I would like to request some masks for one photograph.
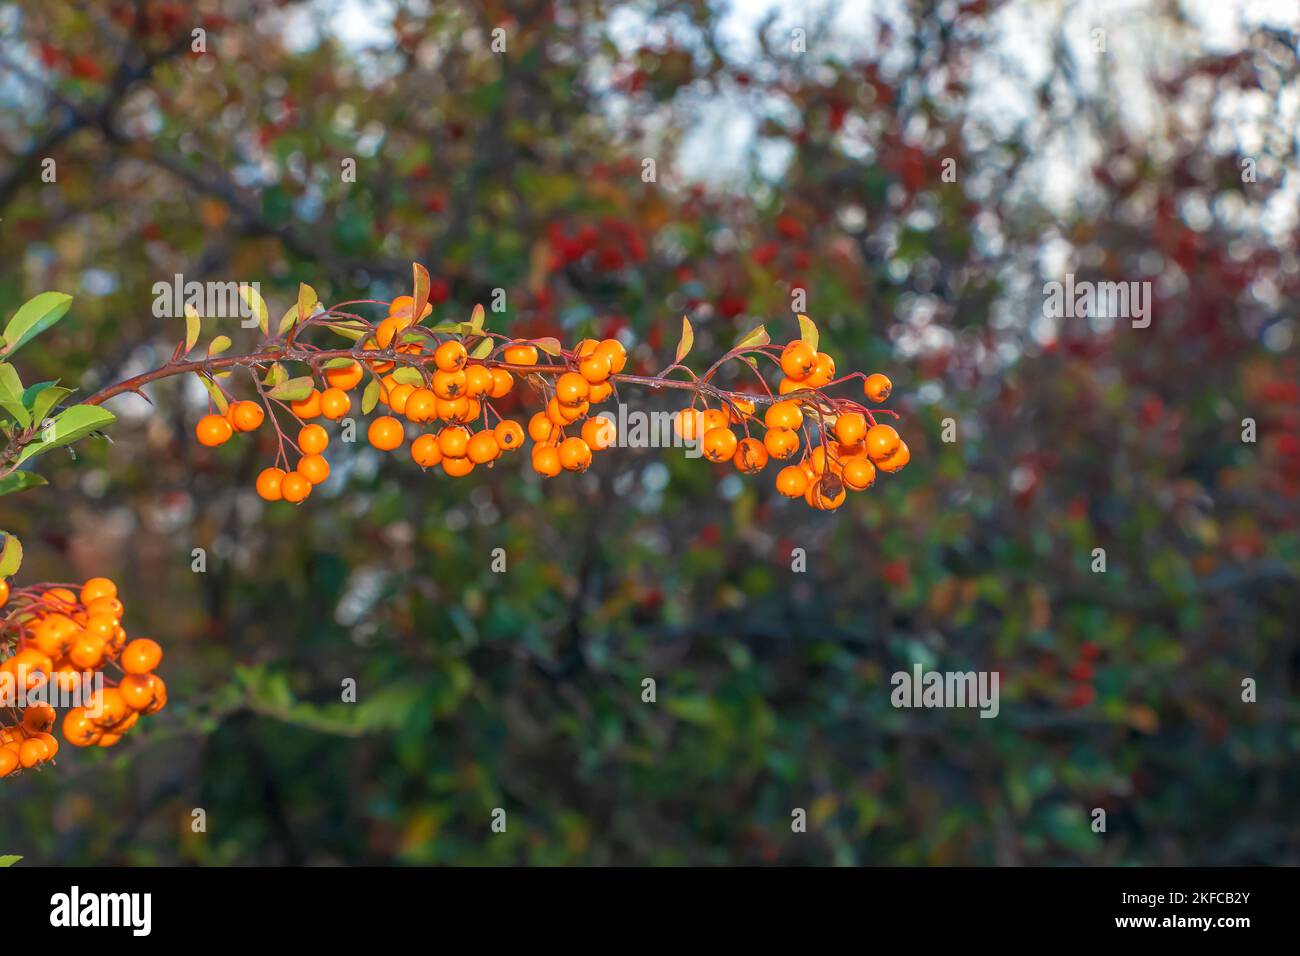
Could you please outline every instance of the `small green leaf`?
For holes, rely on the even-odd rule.
[[[287,371],[281,363],[277,362],[272,364],[263,381],[263,384],[274,387],[282,384],[288,380],[289,376]]]
[[[238,287],[239,294],[250,307],[257,319],[259,329],[265,335],[269,333],[269,312],[266,304],[257,288],[252,285],[241,282]]]
[[[424,386],[424,379],[419,370],[410,366],[404,366],[396,369],[392,374],[393,379],[400,384],[409,384],[418,387]]]
[[[39,474],[27,471],[16,471],[0,479],[0,496],[48,484],[47,480]]]
[[[2,855],[0,858],[0,868],[5,868],[10,867],[23,859],[23,856],[13,855]]]
[[[362,414],[369,414],[377,406],[380,390],[380,383],[378,379],[372,378],[366,387],[363,393],[361,405]]]
[[[196,372],[196,374],[216,405],[220,413],[224,415],[228,411],[229,403],[224,393],[217,384],[206,375]]]
[[[809,345],[815,353],[818,351],[819,341],[819,334],[815,323],[806,315],[800,314],[797,316],[800,327],[802,341]]]
[[[29,427],[32,421],[31,414],[23,402],[24,388],[17,372],[10,363],[0,363],[0,405],[13,417],[16,422],[24,428]]]
[[[116,420],[113,414],[98,406],[81,404],[66,409],[42,426],[39,432],[39,440],[25,446],[16,461],[21,463],[34,455],[69,444],[110,425]]]
[[[354,359],[343,357],[339,357],[326,361],[321,367],[325,369],[348,367],[358,364]]]
[[[289,307],[279,321],[277,328],[277,335],[283,335],[297,323],[299,315],[298,307],[296,304]]]
[[[307,398],[311,393],[314,387],[314,379],[310,376],[294,377],[272,388],[268,393],[270,397],[285,401],[300,401]]]
[[[73,298],[63,293],[55,292],[43,292],[24,303],[6,325],[3,336],[5,344],[4,354],[11,355],[33,338],[60,320],[67,313]]]
[[[693,329],[687,317],[683,316],[682,321],[682,330],[676,352],[675,363],[681,363],[692,348],[694,340]]]
[[[231,340],[228,336],[220,335],[215,338],[210,344],[208,350],[208,356],[212,357],[222,353],[230,348],[232,344]]]
[[[72,394],[73,390],[66,388],[54,386],[41,390],[32,404],[32,410],[33,422],[42,423],[52,408],[67,397]]]
[[[300,283],[298,291],[297,306],[297,321],[304,321],[311,317],[319,300],[316,292],[313,287],[304,283]]]
[[[771,340],[769,335],[764,325],[760,325],[747,333],[739,339],[734,347],[738,349],[755,348],[769,344]]]
[[[370,334],[371,329],[367,326],[354,323],[331,323],[327,326],[337,334],[352,341],[357,341]]]
[[[473,309],[470,322],[471,329],[477,333],[481,333],[484,327],[485,315],[485,310],[481,304],[477,304]]]
[[[3,536],[3,542],[0,546],[0,579],[9,578],[19,570],[23,557],[23,550],[18,538],[6,532],[0,532]]]
[[[494,340],[490,338],[483,338],[475,347],[471,352],[470,356],[475,359],[484,359],[490,354],[494,346]]]
[[[201,333],[201,319],[196,309],[187,302],[184,307],[186,322],[186,336],[184,353],[188,354],[194,347]]]

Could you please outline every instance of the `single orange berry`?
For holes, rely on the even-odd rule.
[[[501,455],[501,449],[493,432],[489,430],[484,430],[476,433],[470,438],[466,447],[466,457],[477,464],[486,464],[495,460]]]
[[[718,426],[710,429],[703,434],[703,452],[706,458],[714,462],[722,462],[730,460],[734,455],[737,449],[738,441],[734,433],[727,427]]]
[[[677,435],[687,441],[693,441],[700,437],[704,434],[703,422],[705,417],[699,409],[687,408],[678,412],[674,419],[674,428]]]
[[[500,448],[504,451],[514,450],[522,446],[524,439],[524,431],[521,425],[513,420],[506,419],[498,423],[494,430],[494,434]]]
[[[530,418],[528,426],[529,438],[538,443],[546,442],[557,428],[547,414],[539,411]]]
[[[218,446],[229,440],[233,433],[233,428],[228,420],[220,415],[211,414],[203,417],[197,424],[195,431],[198,441],[205,446],[210,447]]]
[[[100,733],[94,723],[87,715],[84,707],[75,707],[68,710],[64,717],[61,727],[63,736],[66,741],[74,746],[83,747],[92,745],[98,740]],[[3,757],[3,751],[0,751],[0,757]]]
[[[471,419],[471,400],[462,396],[452,400],[448,400],[440,398],[436,399],[436,412],[438,418],[450,423],[462,423]]]
[[[438,437],[432,434],[422,434],[412,443],[410,451],[412,459],[422,468],[427,468],[439,464],[443,457],[438,443]]]
[[[163,654],[161,646],[156,642],[148,638],[136,638],[126,645],[119,658],[119,664],[127,674],[144,674],[155,670],[161,662]]]
[[[291,401],[290,406],[291,410],[299,419],[308,420],[321,416],[321,394],[319,390],[313,388],[310,394],[305,399]]]
[[[728,410],[728,422],[731,424],[739,424],[747,419],[747,417],[752,416],[755,410],[755,403],[751,400],[740,398],[733,398],[731,406]]]
[[[531,345],[512,345],[505,348],[503,354],[504,360],[507,364],[519,366],[529,366],[536,365],[538,361],[538,351],[536,347]]]
[[[846,486],[854,491],[861,491],[871,487],[876,478],[876,467],[868,460],[864,458],[855,458],[844,463],[842,478]]]
[[[854,412],[841,414],[837,419],[834,426],[834,433],[839,442],[845,445],[854,445],[861,441],[867,432],[867,423],[864,415]]]
[[[624,346],[616,339],[610,338],[602,341],[594,351],[598,354],[605,354],[610,360],[611,369],[613,374],[620,374],[626,366],[627,356]]]
[[[812,378],[811,377],[801,380],[786,378],[782,378],[778,384],[778,394],[785,395],[801,390],[813,388]]]
[[[900,441],[897,448],[887,457],[876,462],[877,467],[882,471],[892,474],[898,472],[910,462],[910,450],[905,442]]]
[[[729,416],[728,412],[720,408],[711,408],[705,410],[703,414],[702,427],[705,434],[709,431],[715,428],[726,428],[729,424]]]
[[[297,444],[301,452],[306,455],[319,454],[325,450],[329,442],[329,435],[322,426],[315,424],[310,424],[302,427],[299,432]]]
[[[119,683],[118,687],[128,707],[134,711],[142,711],[154,702],[155,694],[154,675],[147,674],[128,674]]]
[[[609,398],[613,393],[614,387],[611,381],[608,380],[591,385],[588,395],[589,402],[593,404],[598,404],[603,402]]]
[[[616,439],[616,424],[608,412],[589,418],[584,422],[581,431],[581,438],[593,452],[605,449],[613,445]]]
[[[791,428],[769,428],[764,438],[764,446],[770,456],[778,460],[783,460],[792,456],[799,449],[799,437],[797,432]]]
[[[881,403],[888,399],[892,391],[892,382],[888,377],[880,373],[873,373],[864,380],[864,393],[872,402]]]
[[[767,428],[784,428],[796,430],[802,426],[803,420],[803,414],[800,406],[796,401],[778,401],[769,407],[764,417],[764,422]]]
[[[817,352],[813,371],[805,378],[805,383],[810,387],[819,388],[833,381],[836,376],[836,367],[833,359],[829,354],[822,352]]]
[[[7,580],[0,580],[0,606],[2,606],[9,600],[10,590]]]
[[[482,365],[471,365],[464,370],[465,378],[465,392],[468,397],[475,398],[490,395],[494,384],[494,379],[491,371]]]
[[[456,458],[444,456],[441,462],[442,467],[445,473],[451,477],[463,477],[473,471],[476,463],[467,457]]]
[[[265,416],[262,406],[252,401],[239,401],[230,406],[228,414],[230,422],[235,430],[241,432],[250,432],[255,430],[263,423]]]
[[[756,474],[765,467],[769,459],[769,454],[762,442],[755,438],[749,437],[740,441],[733,456],[732,460],[737,469],[746,474]]]
[[[558,475],[562,469],[559,453],[556,447],[552,445],[535,445],[532,450],[531,457],[532,466],[537,473],[548,478]]]
[[[562,405],[573,406],[579,405],[587,399],[590,387],[588,382],[581,374],[573,372],[566,372],[555,382],[555,397]]]
[[[468,353],[463,344],[455,339],[441,343],[434,352],[434,362],[438,370],[446,372],[454,372],[461,371],[465,366],[468,359]]]
[[[363,370],[360,364],[351,360],[346,364],[324,369],[324,375],[329,386],[346,391],[353,389],[358,385],[363,377]]]
[[[415,390],[414,386],[404,383],[398,383],[389,390],[387,403],[390,409],[400,415],[405,413],[409,399]]]
[[[590,384],[598,384],[606,381],[612,373],[612,368],[609,353],[594,353],[580,361],[579,371],[583,378]]]
[[[417,423],[423,423],[431,420],[436,416],[437,398],[435,394],[428,389],[421,387],[414,389],[406,399],[404,413],[408,420]]]
[[[458,425],[443,427],[438,436],[439,449],[445,457],[459,458],[466,456],[470,435],[467,429]]]
[[[467,372],[459,369],[451,370],[440,370],[434,371],[432,388],[436,396],[445,400],[452,400],[466,395],[467,389]]]
[[[68,653],[68,658],[75,666],[87,670],[99,667],[104,658],[105,650],[105,642],[102,637],[84,634],[74,642]]]
[[[351,406],[351,400],[347,393],[339,388],[330,387],[320,394],[321,414],[328,419],[336,421],[346,416]]]
[[[816,361],[816,353],[813,348],[801,340],[795,340],[788,343],[782,350],[780,361],[782,370],[788,378],[798,380],[806,378],[813,371]]]
[[[868,454],[872,461],[877,463],[893,454],[899,447],[901,440],[896,430],[887,424],[878,424],[873,426],[867,431],[865,440]]]
[[[781,469],[776,478],[776,487],[779,493],[790,498],[797,498],[803,496],[808,486],[808,479],[803,470],[798,465],[790,465]]]
[[[312,484],[305,476],[295,471],[286,473],[281,481],[281,496],[283,500],[296,504],[306,499],[311,492]]]
[[[112,580],[105,577],[94,577],[87,580],[83,585],[80,591],[80,600],[83,605],[88,605],[95,600],[102,597],[116,598],[117,594],[117,586]],[[0,600],[0,604],[5,603]]]
[[[376,418],[369,424],[367,437],[370,443],[376,448],[383,451],[392,451],[399,447],[404,439],[404,428],[399,420],[390,416],[382,416]]]
[[[581,437],[570,437],[561,442],[558,449],[559,460],[562,468],[566,470],[578,472],[585,471],[592,461],[592,450]]]
[[[313,485],[319,485],[329,478],[330,467],[326,459],[318,454],[304,456],[300,459],[296,469],[297,473],[303,476]]]
[[[491,371],[493,383],[490,393],[491,398],[502,398],[512,390],[514,383],[514,378],[507,369],[493,367]]]

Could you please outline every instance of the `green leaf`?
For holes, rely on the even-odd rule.
[[[378,379],[372,378],[365,388],[362,398],[361,407],[362,414],[369,414],[377,406],[380,390],[380,383]]]
[[[392,374],[393,379],[400,384],[409,384],[418,387],[424,386],[424,379],[419,370],[410,366],[404,366],[396,369]]]
[[[430,293],[430,276],[426,268],[418,263],[413,263],[413,291],[412,322],[417,324],[421,318]]]
[[[282,384],[288,380],[289,376],[287,371],[281,363],[277,362],[272,364],[262,383],[269,386],[277,386]]]
[[[327,326],[337,334],[352,341],[357,341],[371,333],[370,328],[366,326],[355,323],[332,323]]]
[[[298,291],[297,306],[297,321],[304,321],[311,317],[319,300],[316,292],[313,287],[304,283],[300,283]],[[281,331],[285,331],[282,326]]]
[[[490,354],[494,346],[494,340],[490,338],[483,338],[470,353],[470,357],[477,359],[484,359]]]
[[[184,353],[188,354],[197,342],[201,332],[201,319],[198,313],[191,304],[186,303],[184,307],[186,322],[186,336]]]
[[[217,384],[206,375],[196,372],[199,379],[206,389],[216,405],[220,413],[224,415],[228,411],[229,403],[224,393]]]
[[[272,388],[268,393],[270,397],[285,401],[301,401],[310,395],[314,387],[314,379],[310,376],[294,377]]]
[[[16,422],[24,428],[29,427],[32,421],[30,412],[23,402],[24,388],[16,370],[8,363],[0,363],[0,405],[13,417]]]
[[[81,404],[64,410],[40,429],[38,441],[25,446],[17,459],[20,463],[37,454],[69,444],[110,425],[116,420],[114,415],[101,407]]]
[[[27,471],[16,471],[0,479],[0,496],[48,484],[47,480],[39,474]]]
[[[296,304],[289,307],[279,321],[277,328],[277,335],[283,335],[297,323],[299,315],[298,308]]]
[[[5,344],[4,354],[11,355],[33,338],[60,320],[67,313],[73,298],[67,294],[56,292],[43,292],[24,303],[6,325],[3,335]]]
[[[246,283],[240,283],[238,287],[239,294],[252,309],[257,319],[259,328],[264,335],[269,334],[269,313],[265,302],[257,289]]]
[[[52,386],[39,391],[32,405],[33,422],[42,423],[52,408],[71,394],[74,390],[62,387]]]
[[[769,344],[771,340],[769,335],[764,325],[760,325],[747,333],[737,341],[734,347],[738,349],[755,348]]]
[[[806,315],[800,314],[797,316],[801,332],[801,339],[812,348],[814,352],[818,352],[819,340],[819,334],[815,323]]]
[[[3,542],[0,546],[0,579],[8,578],[17,572],[21,565],[23,557],[23,549],[17,537],[6,532],[0,532],[3,536]]]
[[[681,363],[692,348],[694,340],[693,329],[687,317],[683,316],[682,321],[682,331],[676,351],[675,363]]]
[[[208,350],[208,356],[212,357],[222,353],[230,348],[232,344],[231,340],[228,336],[220,335],[215,338],[210,344]]]
[[[472,330],[477,333],[481,333],[484,327],[485,315],[484,307],[478,303],[474,308],[471,316],[470,325]]]
[[[325,369],[348,367],[357,364],[354,359],[343,357],[339,357],[326,361],[321,367]]]
[[[0,868],[5,868],[10,867],[23,859],[23,856],[13,855],[0,855]]]

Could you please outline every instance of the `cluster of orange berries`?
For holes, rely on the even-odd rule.
[[[140,716],[159,712],[168,701],[164,681],[154,673],[162,657],[161,647],[149,638],[130,639],[120,623],[124,610],[113,581],[99,576],[86,581],[78,591],[62,586],[37,586],[15,590],[7,615],[0,617],[0,654],[6,655],[0,666],[0,688],[21,690],[28,703],[20,708],[13,700],[0,701],[0,777],[47,763],[57,754],[60,744],[52,732],[58,714],[49,700],[79,699],[80,705],[67,708],[61,727],[64,740],[75,746],[113,746],[137,723]],[[0,580],[0,607],[9,606],[11,597],[8,583]]]
[[[772,460],[789,460],[801,449],[800,435],[810,423],[821,442],[810,437],[800,462],[782,467],[776,478],[776,489],[784,496],[803,499],[816,510],[835,510],[844,502],[849,491],[864,491],[875,483],[878,471],[894,474],[910,462],[910,451],[892,426],[876,422],[870,412],[853,402],[826,399],[819,390],[835,381],[835,363],[829,354],[816,351],[803,340],[794,340],[782,348],[779,361],[784,375],[778,386],[778,395],[788,396],[770,404],[763,416],[764,438],[738,437],[732,426],[758,421],[753,400],[732,395],[728,408],[682,409],[675,421],[675,429],[684,440],[700,440],[703,456],[718,464],[730,460],[743,474],[756,474]],[[864,395],[874,403],[886,401],[893,388],[887,376],[877,372],[864,378]]]

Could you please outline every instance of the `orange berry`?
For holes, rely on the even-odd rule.
[[[624,346],[616,339],[610,338],[602,341],[593,352],[597,354],[605,354],[609,359],[612,373],[617,374],[622,372],[626,365],[627,355]]]
[[[585,359],[595,353],[600,345],[600,341],[595,339],[588,338],[579,341],[575,346],[573,350],[579,360]]]
[[[462,423],[469,420],[473,417],[472,412],[471,400],[463,397],[451,400],[437,399],[436,409],[438,418],[451,423]]]
[[[74,642],[68,653],[68,658],[75,666],[87,670],[97,668],[102,663],[105,653],[105,642],[102,637],[84,634]]]
[[[20,763],[25,768],[30,768],[49,759],[49,747],[45,741],[35,738],[29,738],[20,745]]]
[[[369,367],[378,374],[383,374],[392,370],[395,366],[394,361],[380,361],[376,362],[368,362]],[[380,347],[377,342],[371,340],[361,347],[365,350],[378,350]]]
[[[729,414],[724,409],[718,408],[711,408],[704,411],[702,424],[704,434],[715,428],[726,428],[729,424]]]
[[[598,384],[607,380],[612,373],[612,368],[609,353],[594,353],[580,361],[579,371],[583,378],[590,384]]]
[[[790,465],[781,469],[777,476],[776,487],[779,493],[790,498],[797,498],[803,496],[808,486],[808,479],[803,470],[798,465]]]
[[[796,430],[802,426],[803,420],[803,414],[799,404],[793,401],[779,401],[770,406],[764,416],[764,422],[767,428],[784,428]]]
[[[762,442],[755,438],[749,437],[740,441],[733,456],[732,460],[737,469],[746,474],[756,474],[765,467],[769,459],[769,454]]]
[[[738,441],[734,433],[727,427],[718,426],[710,429],[703,434],[703,452],[706,458],[714,462],[722,462],[730,460],[737,450]]]
[[[501,455],[501,449],[493,432],[485,429],[476,433],[470,438],[466,447],[466,458],[477,464],[486,464],[495,460]]]
[[[441,343],[436,349],[434,355],[434,362],[438,370],[445,372],[454,372],[461,371],[465,366],[468,359],[467,351],[462,343],[454,340]]]
[[[0,606],[3,606],[8,600],[10,593],[10,588],[6,580],[0,580]]]
[[[493,367],[490,371],[493,379],[493,384],[489,394],[491,398],[502,398],[512,390],[514,383],[514,378],[507,369]]]
[[[389,304],[389,316],[401,314],[408,316],[412,314],[414,307],[414,297],[407,295],[399,295],[392,300]]]
[[[491,371],[482,365],[471,365],[464,370],[465,378],[465,392],[468,397],[474,398],[490,395],[494,384],[494,379]]]
[[[404,383],[398,383],[388,391],[387,402],[390,409],[399,415],[405,413],[409,399],[415,390],[414,386]]]
[[[458,425],[454,425],[443,428],[438,436],[439,449],[444,456],[456,458],[465,457],[470,439],[470,434],[466,428]]]
[[[892,382],[888,377],[880,373],[873,373],[864,380],[864,393],[872,402],[881,403],[888,399],[892,391]]]
[[[375,334],[375,341],[380,349],[389,349],[398,333],[410,323],[396,317],[391,316],[378,323]]]
[[[329,442],[329,435],[322,426],[315,424],[310,424],[302,427],[299,432],[297,443],[300,450],[304,455],[319,454],[325,450]]]
[[[558,427],[562,427],[573,422],[583,414],[582,406],[569,406],[561,404],[557,398],[553,396],[547,403],[546,414]]]
[[[537,412],[529,419],[528,432],[530,438],[539,443],[546,442],[557,428],[545,412]]]
[[[901,440],[896,430],[887,424],[878,424],[873,426],[867,431],[865,441],[868,454],[872,461],[877,463],[893,454],[899,447]]]
[[[20,765],[20,755],[8,747],[4,747],[0,749],[0,778],[7,776],[15,770]]]
[[[677,435],[687,441],[695,440],[704,434],[703,424],[705,415],[699,409],[687,408],[678,412],[674,419],[674,428]]]
[[[853,491],[861,491],[871,487],[876,478],[876,467],[868,460],[864,458],[855,458],[844,463],[842,477],[845,485]]]
[[[440,370],[434,371],[432,388],[436,396],[445,400],[452,400],[466,395],[467,387],[467,373],[463,370]]]
[[[833,381],[836,376],[836,367],[832,357],[825,352],[817,352],[814,368],[805,380],[805,384],[809,387],[819,388]]]
[[[847,495],[847,490],[840,478],[833,476],[824,476],[810,483],[804,496],[807,503],[818,510],[834,511],[843,503]]]
[[[613,384],[609,380],[591,385],[588,395],[589,402],[593,404],[598,404],[605,401],[612,395],[614,388]]]
[[[158,643],[148,638],[136,638],[126,645],[121,654],[119,664],[127,674],[144,674],[156,669],[162,659],[162,649]]]
[[[438,437],[432,434],[422,434],[412,443],[410,451],[412,459],[422,468],[427,468],[439,464],[443,457],[438,443]]]
[[[537,473],[548,478],[559,474],[562,469],[559,453],[556,447],[551,445],[535,445],[532,450],[531,457],[532,466]]]
[[[86,606],[88,615],[103,614],[108,614],[116,620],[120,620],[124,610],[123,604],[117,598],[99,597]]]
[[[74,746],[83,747],[92,745],[98,740],[100,733],[94,723],[88,716],[84,707],[75,707],[68,710],[64,717],[61,727],[63,736],[66,741]]]
[[[303,456],[299,461],[296,470],[296,472],[306,478],[312,485],[319,485],[329,478],[330,467],[326,459],[319,454]]]
[[[789,428],[776,427],[768,430],[764,438],[764,446],[771,457],[781,460],[791,457],[799,448],[799,437],[797,432]]]
[[[119,683],[118,688],[127,706],[133,711],[142,711],[152,704],[155,698],[155,679],[152,674],[128,674]]]
[[[153,703],[148,706],[143,712],[146,715],[150,715],[159,711],[167,704],[167,690],[164,681],[155,674],[150,675],[155,694]]]
[[[276,467],[268,467],[259,474],[256,483],[256,491],[261,498],[268,501],[277,501],[282,499],[282,483],[286,473],[283,469]]]
[[[494,434],[500,448],[504,451],[514,450],[522,446],[524,439],[524,431],[521,425],[513,420],[506,419],[498,423],[494,430]]]
[[[587,419],[583,424],[581,431],[581,438],[593,452],[605,449],[613,445],[616,439],[616,428],[614,420],[605,413]]]
[[[228,420],[220,415],[211,414],[203,417],[197,424],[195,431],[198,441],[203,445],[209,447],[218,446],[229,440],[233,433],[233,428]]]
[[[354,361],[350,361],[346,364],[324,369],[324,376],[329,386],[346,391],[353,389],[360,383],[364,373],[360,364]]]
[[[373,419],[368,428],[368,441],[376,448],[382,451],[392,451],[399,447],[404,439],[404,428],[399,420],[390,416],[382,416]]]
[[[56,717],[56,713],[53,707],[46,703],[34,703],[27,707],[23,713],[22,723],[24,728],[31,733],[42,733],[48,731],[53,725]]]
[[[255,430],[263,423],[265,416],[262,406],[255,402],[249,401],[239,401],[231,405],[228,412],[228,417],[234,430],[241,432],[250,432]]]
[[[507,364],[521,366],[530,366],[538,364],[538,351],[536,347],[531,345],[512,345],[505,348],[503,354],[504,360]]]
[[[816,353],[813,348],[801,340],[795,340],[788,343],[782,350],[780,361],[782,370],[788,378],[796,380],[804,379],[813,371],[816,361]]]
[[[321,416],[321,394],[319,390],[313,388],[310,394],[304,399],[292,401],[290,405],[291,410],[299,419],[308,420]]]
[[[905,442],[900,441],[895,451],[886,458],[876,461],[876,465],[880,470],[891,474],[899,471],[910,462],[910,450]]]
[[[431,420],[436,416],[437,400],[436,394],[426,388],[420,387],[413,390],[406,399],[403,411],[408,420],[417,423],[423,423]]]
[[[566,470],[578,472],[585,471],[592,461],[592,450],[581,437],[570,437],[561,442],[558,449],[559,460],[562,468]]]
[[[855,445],[863,439],[867,430],[867,423],[864,415],[855,412],[851,412],[840,415],[835,422],[834,429],[835,436],[842,444],[851,446]]]
[[[444,456],[441,462],[442,467],[445,473],[451,477],[463,477],[473,471],[476,463],[467,457],[463,457],[457,458]]]
[[[579,405],[587,399],[590,387],[588,382],[581,374],[573,372],[567,372],[560,376],[555,385],[555,397],[562,405],[573,406]]]
[[[744,421],[748,416],[752,416],[755,409],[755,403],[751,400],[740,398],[732,398],[732,407],[728,409],[728,422],[731,424],[739,424]]]
[[[351,406],[351,399],[343,389],[330,387],[320,394],[321,414],[328,419],[336,421],[346,416]]]
[[[786,395],[799,390],[804,390],[812,388],[812,377],[804,380],[798,380],[787,378],[782,378],[778,385],[778,394],[782,395]]]
[[[283,500],[296,504],[304,500],[309,496],[312,486],[311,482],[303,475],[295,471],[286,473],[281,482],[281,495]]]
[[[112,580],[105,577],[94,577],[87,580],[83,585],[80,591],[80,600],[83,605],[88,605],[93,601],[102,597],[116,598],[117,594],[116,584]],[[0,599],[0,604],[5,603]]]

